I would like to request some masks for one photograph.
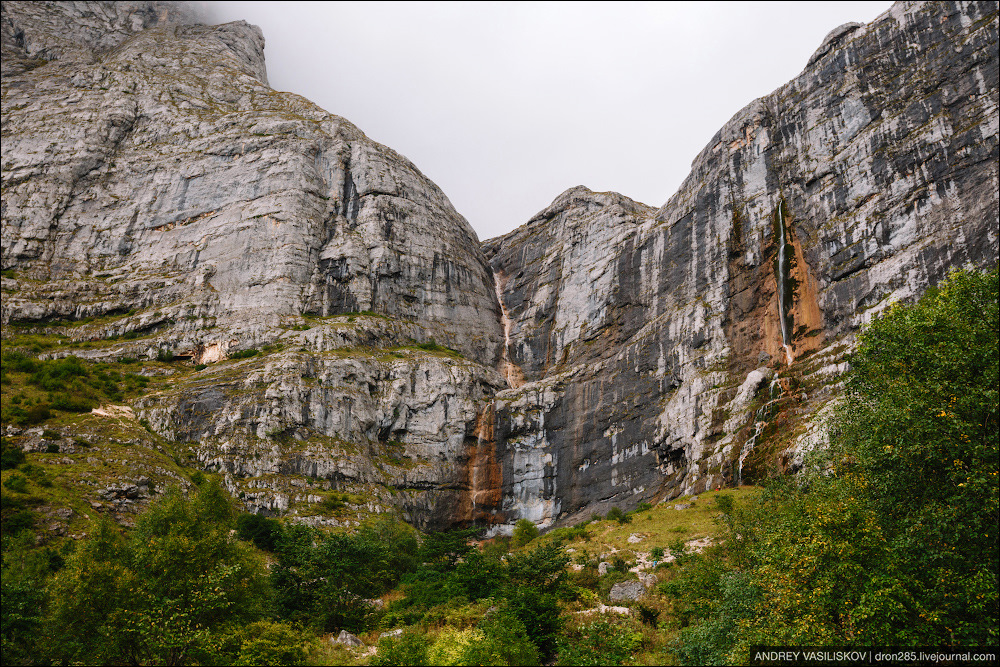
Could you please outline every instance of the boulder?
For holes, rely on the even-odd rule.
[[[631,580],[630,581],[620,582],[614,585],[611,589],[609,596],[610,602],[631,601],[639,599],[645,591],[646,587],[641,581]]]
[[[363,642],[356,636],[343,629],[336,638],[332,638],[331,642],[345,645],[351,647],[356,647],[363,646]]]

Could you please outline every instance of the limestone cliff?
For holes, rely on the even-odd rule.
[[[523,516],[546,526],[604,509],[759,478],[768,468],[791,469],[822,435],[816,417],[829,407],[856,328],[894,300],[912,298],[956,266],[995,266],[998,254],[998,112],[997,3],[899,3],[869,25],[850,24],[833,30],[797,78],[739,112],[710,141],[677,194],[659,209],[581,187],[568,190],[520,229],[482,244],[443,193],[404,157],[372,141],[349,122],[267,84],[261,30],[243,23],[204,26],[181,4],[156,2],[2,3],[2,319],[4,348],[114,362],[152,378],[151,391],[123,406],[71,418],[61,413],[35,430],[5,423],[5,437],[36,453],[56,444],[69,483],[92,499],[142,494],[198,468],[219,473],[249,509],[330,525],[392,507],[424,528],[479,522],[507,528]],[[122,461],[131,476],[95,492],[99,450],[105,466]]]
[[[183,7],[167,3],[4,3],[2,22],[4,32],[2,214],[3,324],[104,344],[72,353],[96,359],[173,357],[212,366],[188,393],[179,389],[144,398],[141,407],[160,435],[191,444],[210,468],[228,471],[234,491],[269,470],[318,470],[289,463],[303,446],[316,457],[338,458],[330,437],[361,451],[369,464],[347,460],[312,474],[330,489],[344,475],[370,488],[376,483],[421,495],[458,494],[467,483],[465,440],[473,437],[481,394],[502,382],[493,367],[499,358],[502,332],[493,279],[474,232],[441,191],[404,157],[368,139],[358,128],[299,97],[267,86],[261,30],[243,22],[212,26],[193,23]],[[276,357],[235,384],[216,362],[266,346]],[[454,522],[459,500],[435,514],[436,499],[398,501],[418,524]],[[371,457],[391,444],[401,471],[375,474]],[[288,492],[288,478],[264,483],[272,495]],[[193,416],[187,408],[193,402],[209,408],[208,415]],[[393,350],[400,360],[369,353],[371,348]],[[288,505],[275,495],[263,505]],[[297,353],[281,357],[276,350],[294,347]],[[290,394],[289,374],[300,373]]]
[[[832,31],[797,78],[734,115],[693,162],[691,175],[658,211],[616,195],[573,187],[521,228],[484,244],[512,322],[510,356],[528,382],[498,395],[495,431],[508,459],[530,468],[538,482],[513,481],[504,488],[504,507],[523,506],[526,486],[533,484],[527,516],[546,521],[589,511],[596,504],[634,504],[659,494],[678,495],[761,475],[763,466],[789,467],[816,440],[814,429],[804,433],[808,419],[833,396],[853,330],[894,300],[913,298],[957,266],[995,266],[998,256],[998,116],[997,3],[898,3],[869,25],[849,24]],[[771,450],[751,452],[766,441]]]

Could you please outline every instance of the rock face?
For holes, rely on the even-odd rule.
[[[41,9],[30,3],[4,3],[4,30],[21,36],[22,60],[46,55],[52,62],[4,78],[4,165],[3,268],[44,284],[20,288],[4,300],[3,321],[74,319],[117,312],[157,311],[173,320],[161,338],[177,352],[215,343],[225,348],[273,339],[283,316],[371,311],[434,328],[436,340],[490,366],[496,361],[501,334],[492,278],[481,256],[475,234],[442,193],[405,158],[371,141],[351,124],[294,95],[275,92],[266,85],[261,31],[242,22],[218,26],[157,24],[154,5],[136,5],[131,24],[114,11],[118,3],[95,3],[95,9],[107,11],[106,38],[90,39],[97,28],[65,33],[62,41],[80,41],[80,49],[46,46],[56,20],[35,19]],[[139,315],[123,328],[149,326]],[[87,50],[93,40],[103,49]]]
[[[181,4],[153,2],[3,3],[2,321],[5,346],[20,332],[62,337],[50,356],[74,354],[96,360],[181,359],[174,369],[151,365],[149,371],[176,377],[170,386],[97,418],[118,420],[161,457],[220,472],[247,508],[315,523],[344,523],[314,509],[338,504],[373,512],[394,508],[422,528],[482,522],[508,528],[523,517],[545,526],[604,510],[756,479],[769,468],[793,469],[824,436],[811,419],[828,411],[856,329],[894,300],[912,298],[959,266],[994,267],[998,256],[998,71],[997,3],[899,3],[869,25],[847,24],[831,32],[797,78],[736,114],[697,157],[681,190],[658,210],[617,194],[572,187],[517,231],[482,244],[443,193],[405,158],[369,139],[351,123],[267,85],[261,30],[242,22],[204,26]]]
[[[4,33],[2,215],[3,322],[44,326],[97,317],[106,324],[73,330],[74,338],[121,339],[123,344],[85,356],[149,358],[165,354],[203,363],[218,362],[241,350],[299,344],[301,355],[278,358],[236,383],[247,388],[235,402],[207,378],[193,396],[179,391],[143,402],[144,413],[163,435],[194,443],[198,458],[232,474],[231,488],[242,490],[241,478],[286,470],[320,478],[328,486],[342,475],[402,485],[400,492],[439,490],[449,498],[467,485],[465,439],[472,441],[484,393],[503,383],[492,368],[500,357],[502,332],[494,282],[473,231],[440,190],[402,156],[370,140],[353,125],[294,95],[267,87],[261,30],[242,22],[216,26],[193,24],[183,8],[169,3],[4,3],[2,22]],[[288,463],[310,438],[334,437],[363,450],[399,443],[401,460],[435,458],[429,471],[383,476],[349,458],[327,466],[326,449],[311,464]],[[436,525],[454,522],[463,504],[423,498],[398,502],[417,524]],[[399,349],[407,344],[425,347],[405,352],[406,362],[388,362],[356,348]],[[282,505],[283,484],[268,483],[266,507]],[[268,432],[288,434],[286,446],[277,448]],[[324,318],[364,312],[321,328]],[[446,345],[465,356],[436,353]],[[268,396],[291,391],[275,405]],[[443,505],[440,517],[426,508]],[[192,401],[209,412],[190,411]]]
[[[998,255],[998,117],[997,4],[984,3],[898,3],[869,25],[848,24],[831,32],[799,77],[736,113],[699,155],[679,192],[657,211],[612,193],[595,193],[579,186],[567,191],[520,229],[483,244],[501,286],[505,310],[512,321],[510,356],[528,382],[498,394],[496,433],[513,474],[503,494],[504,507],[524,507],[529,518],[545,521],[587,514],[595,504],[633,504],[661,492],[677,495],[740,481],[758,438],[795,451],[797,444],[785,433],[828,401],[853,331],[892,301],[914,297],[958,266],[995,267]],[[788,463],[789,457],[772,450],[772,464]],[[788,258],[779,272],[781,247]],[[787,286],[780,310],[778,293]]]

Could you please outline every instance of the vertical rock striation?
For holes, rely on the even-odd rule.
[[[849,24],[832,31],[797,78],[740,111],[708,142],[679,191],[657,211],[615,194],[571,188],[520,229],[483,244],[494,271],[508,277],[501,297],[512,321],[513,358],[530,382],[499,394],[496,429],[532,484],[505,481],[504,502],[546,522],[613,503],[633,504],[662,492],[674,495],[734,481],[734,472],[762,438],[796,448],[791,429],[827,402],[836,373],[853,331],[892,301],[911,298],[958,266],[995,266],[998,255],[998,118],[997,3],[900,3],[868,25]],[[767,364],[780,372],[774,383],[759,381]]]
[[[196,461],[226,473],[231,487],[260,508],[287,508],[291,481],[303,476],[331,489],[346,480],[401,508],[416,524],[441,526],[468,519],[456,509],[468,493],[468,450],[479,411],[503,381],[494,368],[502,357],[503,333],[493,277],[473,231],[441,191],[407,159],[299,96],[275,91],[267,85],[261,30],[246,23],[202,26],[180,5],[153,2],[4,3],[2,219],[3,323],[46,329],[98,316],[107,324],[67,329],[73,338],[118,339],[120,344],[77,353],[106,359],[170,355],[204,363],[222,362],[237,351],[268,346],[275,358],[238,379],[223,366],[141,402],[141,413],[161,435],[189,444]],[[394,498],[372,489],[398,489]],[[318,460],[303,463],[304,449]]]

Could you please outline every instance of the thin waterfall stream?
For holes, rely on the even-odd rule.
[[[789,286],[788,248],[787,235],[783,211],[784,201],[779,199],[776,211],[779,239],[777,274],[778,308],[782,338],[782,342],[786,355],[787,364],[791,365],[794,359],[791,343],[788,321],[790,314],[786,311],[790,295],[788,294]]]
[[[503,303],[502,292],[502,286],[503,274],[494,271],[493,274],[496,297],[501,311],[501,319],[504,335],[504,342],[502,356],[502,373],[509,388],[517,388],[524,383],[518,366],[509,359],[509,349],[511,342],[511,334],[512,322]]]

